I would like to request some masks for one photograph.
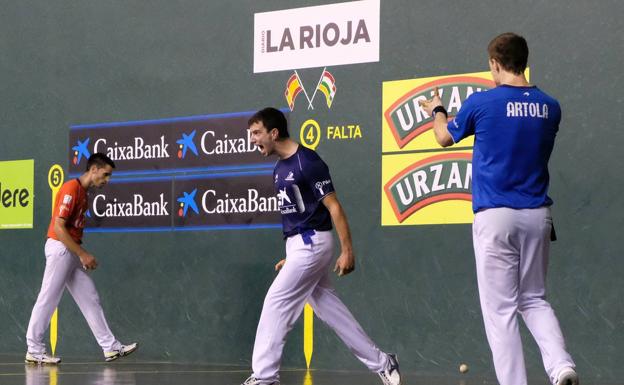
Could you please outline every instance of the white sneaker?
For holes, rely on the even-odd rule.
[[[61,357],[55,357],[47,355],[47,353],[31,353],[27,352],[25,358],[25,363],[36,364],[46,364],[55,365],[61,362]]]
[[[379,375],[382,380],[384,385],[401,385],[401,377],[399,369],[399,365],[397,357],[395,354],[388,354],[388,365],[386,369],[382,371],[378,372]]]
[[[556,385],[579,385],[579,379],[577,374],[574,369],[570,367],[566,367],[561,370],[558,375]]]
[[[280,385],[280,383],[278,382],[273,382],[269,384],[268,384],[265,382],[256,378],[252,375],[244,381],[241,385]]]
[[[115,351],[107,352],[104,353],[105,357],[105,360],[108,362],[115,360],[121,357],[126,356],[134,352],[138,347],[138,343],[131,343],[133,344],[126,345],[122,345],[120,349]]]

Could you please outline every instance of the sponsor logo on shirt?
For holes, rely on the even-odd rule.
[[[325,180],[323,181],[319,181],[314,184],[316,185],[314,185],[317,190],[319,190],[320,195],[325,195],[324,190],[323,192],[323,187],[327,185],[331,184],[331,180]]]
[[[294,181],[294,176],[293,171],[289,171],[288,175],[287,176],[284,180],[287,181]]]
[[[286,191],[286,188],[282,189],[279,189],[278,196],[277,194],[278,200],[278,205],[281,207],[285,205],[285,202],[292,203]]]

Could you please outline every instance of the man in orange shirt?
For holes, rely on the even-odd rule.
[[[62,186],[57,195],[51,220],[47,234],[48,238],[45,247],[46,265],[41,289],[31,315],[26,337],[28,348],[25,360],[28,363],[58,364],[62,359],[47,355],[44,335],[53,313],[59,303],[66,286],[76,302],[103,351],[106,361],[111,361],[131,353],[138,348],[138,344],[123,345],[114,337],[107,324],[94,283],[87,271],[95,269],[98,264],[96,258],[82,247],[82,238],[86,212],[88,207],[87,190],[94,187],[100,188],[107,184],[115,166],[112,160],[102,153],[95,153],[88,158],[86,171],[79,178],[68,181]]]

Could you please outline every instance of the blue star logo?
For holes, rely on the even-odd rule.
[[[196,133],[196,130],[193,130],[189,135],[185,134],[182,134],[182,139],[175,141],[180,145],[180,149],[178,151],[178,158],[183,159],[186,155],[187,150],[190,149],[195,155],[199,155],[193,139]]]
[[[73,161],[74,165],[75,165],[79,164],[83,156],[86,160],[87,159],[91,156],[91,154],[87,147],[89,143],[90,139],[91,138],[88,138],[83,141],[78,140],[76,145],[72,147],[72,150],[74,150],[74,156]]]
[[[183,197],[178,198],[177,201],[180,202],[181,207],[178,213],[179,216],[184,217],[186,216],[189,207],[197,214],[199,214],[199,211],[195,201],[195,196],[197,192],[197,189],[194,189],[191,193],[183,192]]]

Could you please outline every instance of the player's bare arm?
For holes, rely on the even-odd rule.
[[[448,131],[447,126],[447,115],[444,113],[436,113],[434,117],[434,124],[433,128],[436,141],[443,147],[447,147],[454,144],[452,137]],[[433,99],[419,101],[420,105],[428,115],[432,115],[435,108],[442,105],[438,87],[436,87],[434,93]]]
[[[275,271],[277,271],[281,270],[281,269],[285,263],[286,261],[286,259],[281,259],[275,266]]]
[[[76,242],[73,239],[67,230],[66,225],[66,218],[57,217],[55,220],[54,229],[59,239],[69,250],[79,256],[81,263],[85,269],[92,270],[96,268],[98,264],[96,258],[85,250]]]
[[[336,262],[334,270],[340,276],[348,274],[355,269],[355,257],[353,253],[351,235],[346,215],[335,193],[332,193],[323,198],[322,202],[328,210],[330,214],[338,234],[341,246],[341,253]]]

